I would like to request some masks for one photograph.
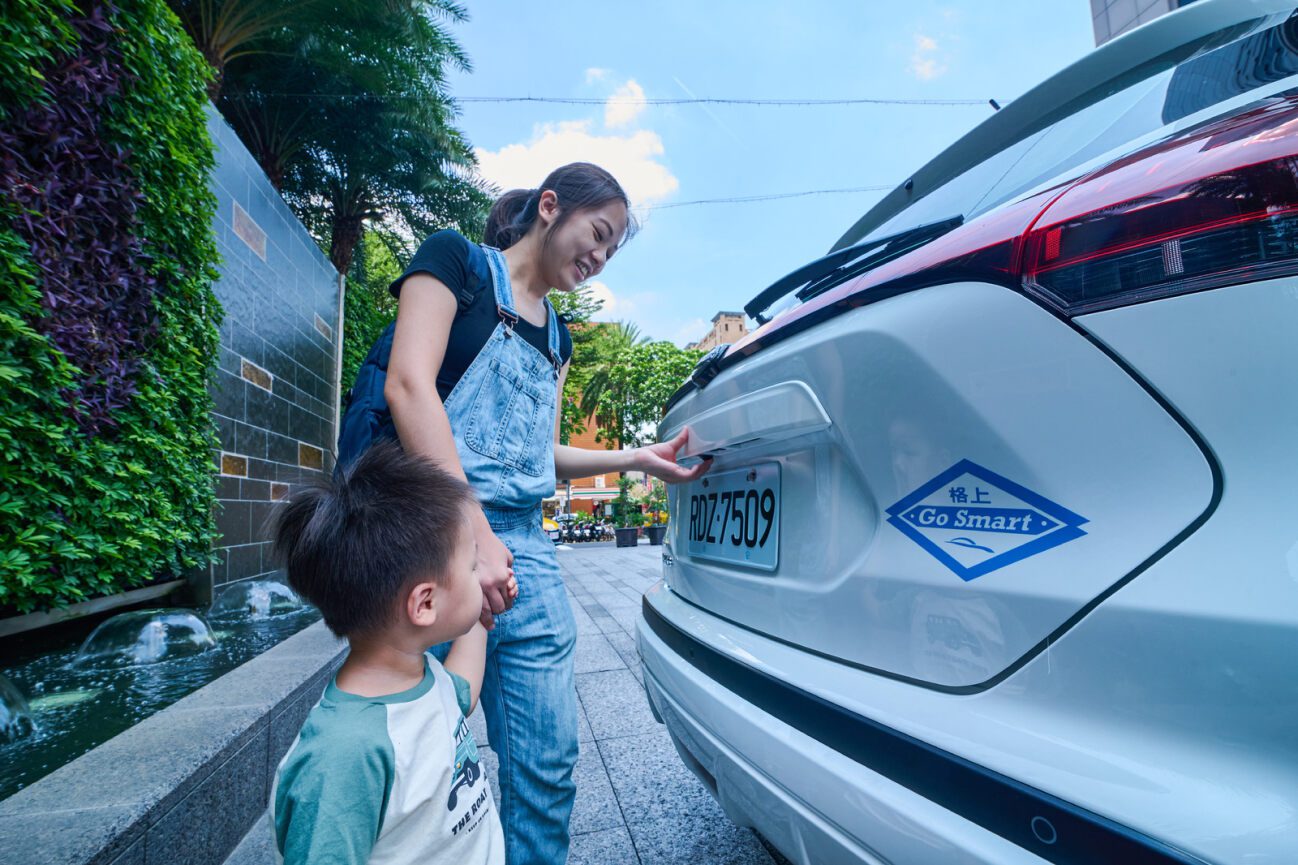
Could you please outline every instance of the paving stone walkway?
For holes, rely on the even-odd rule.
[[[569,865],[771,865],[774,860],[756,834],[731,823],[703,785],[683,765],[662,725],[655,721],[647,704],[634,634],[643,592],[660,578],[661,548],[642,544],[634,549],[617,549],[611,544],[577,544],[558,551],[577,624],[576,680],[579,702],[579,738],[581,751],[575,774],[577,793],[571,821],[572,841]],[[268,865],[274,860],[264,816],[228,860],[226,865]],[[494,787],[498,762],[490,747],[480,709],[469,719]]]

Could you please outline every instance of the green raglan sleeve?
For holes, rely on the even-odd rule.
[[[454,685],[458,704],[463,715],[468,716],[472,707],[472,690],[469,682],[459,675],[449,670],[446,670]]]
[[[291,755],[280,768],[273,802],[277,845],[286,865],[364,865],[381,831],[395,773],[394,751],[387,731],[385,706],[371,704],[348,711],[335,712],[326,718],[309,719]]]

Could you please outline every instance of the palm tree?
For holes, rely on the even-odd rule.
[[[620,435],[624,394],[619,392],[616,370],[624,363],[630,351],[635,347],[649,342],[649,338],[642,335],[634,324],[622,320],[613,324],[596,325],[600,330],[592,342],[595,358],[581,384],[579,407],[582,415],[588,418],[593,415],[598,428],[597,441],[616,441]]]
[[[328,12],[332,4],[327,0],[169,0],[169,4],[213,70],[213,76],[208,85],[208,96],[215,104],[221,92],[226,66],[235,59],[266,52],[265,43],[270,35],[296,21],[305,21]]]
[[[382,226],[417,236],[440,227],[454,227],[470,235],[479,233],[490,203],[489,188],[472,174],[475,163],[471,148],[454,124],[456,108],[445,83],[449,70],[470,71],[470,62],[448,27],[468,20],[464,7],[450,0],[171,0],[218,74],[218,105],[277,189],[322,244],[338,271],[346,273],[366,225]]]

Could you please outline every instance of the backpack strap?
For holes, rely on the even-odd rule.
[[[468,267],[468,274],[464,285],[457,294],[457,313],[462,314],[471,306],[484,284],[490,284],[491,278],[486,255],[478,244],[469,241],[467,245],[468,249],[467,261]]]

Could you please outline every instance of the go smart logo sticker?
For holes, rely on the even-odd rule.
[[[970,461],[962,460],[887,509],[887,521],[966,582],[1086,535],[1080,527],[1089,520],[1032,491]]]

